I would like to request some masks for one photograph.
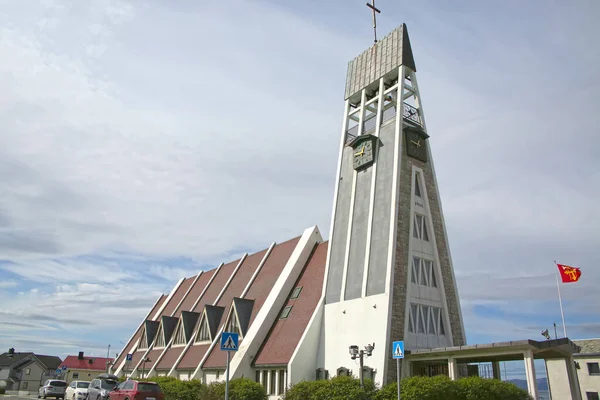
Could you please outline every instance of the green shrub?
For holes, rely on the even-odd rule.
[[[460,379],[456,382],[462,394],[464,400],[530,400],[531,398],[526,390],[521,389],[509,382],[505,382],[497,380],[478,378],[480,377],[469,377]]]
[[[5,388],[0,388],[0,395],[4,395],[5,393]]]
[[[261,384],[247,378],[237,378],[239,379],[234,379],[229,382],[229,400],[267,400],[268,397],[265,390]],[[205,395],[201,400],[220,400],[224,398],[225,392],[225,382],[212,382],[206,389]]]
[[[285,400],[320,400],[324,399],[331,400],[372,400],[377,390],[372,380],[365,379],[364,384],[364,388],[361,388],[359,380],[352,377],[342,376],[335,377],[330,380],[308,381],[304,381],[292,386],[282,398]]]

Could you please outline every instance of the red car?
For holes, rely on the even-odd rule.
[[[119,384],[109,395],[111,400],[164,400],[164,394],[158,385],[153,382],[141,382],[134,380],[128,380]]]

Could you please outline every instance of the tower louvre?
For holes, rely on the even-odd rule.
[[[391,341],[405,340],[406,350],[461,345],[466,342],[457,289],[421,99],[416,77],[416,68],[406,25],[402,25],[348,63],[344,115],[330,235],[330,243],[324,280],[324,336],[320,351],[326,369],[334,371],[348,363],[346,354],[349,345],[378,344],[371,361],[385,382],[395,377],[396,365],[391,362]]]

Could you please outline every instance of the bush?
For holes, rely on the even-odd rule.
[[[530,400],[528,393],[524,390],[520,389],[511,383],[477,377],[464,378],[453,382],[446,376],[424,377],[416,376],[402,380],[401,386],[401,399],[406,400]],[[397,400],[397,383],[393,382],[378,390],[370,380],[365,380],[364,390],[360,388],[359,380],[350,377],[337,377],[330,380],[310,381],[304,381],[292,386],[282,400]]]
[[[229,382],[229,400],[267,400],[268,397],[265,390],[261,384],[247,378],[237,378],[239,379],[234,379]],[[205,397],[202,397],[202,400],[220,400],[224,398],[225,392],[225,382],[213,382],[206,388]]]
[[[527,391],[519,388],[514,384],[497,380],[485,379],[477,377],[470,377],[458,380],[457,385],[460,389],[463,395],[463,400],[530,400],[531,398]]]
[[[372,380],[365,379],[364,384],[364,388],[361,388],[359,380],[352,377],[341,376],[335,377],[330,380],[308,381],[301,382],[291,387],[283,397],[283,400],[319,400],[323,399],[332,400],[372,400],[377,390]]]

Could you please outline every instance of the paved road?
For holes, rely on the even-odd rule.
[[[37,399],[37,396],[33,395],[29,396],[25,396],[9,395],[3,395],[5,396],[0,396],[0,399],[5,400],[26,400]]]

